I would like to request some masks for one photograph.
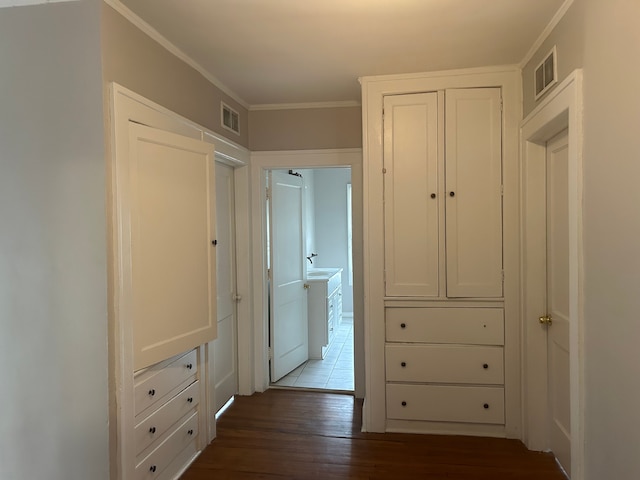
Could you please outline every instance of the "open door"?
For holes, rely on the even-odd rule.
[[[270,200],[269,205],[271,270],[270,287],[270,315],[271,381],[275,382],[307,360],[308,354],[307,287],[305,283],[304,226],[304,184],[301,176],[280,171],[272,171],[270,177]]]

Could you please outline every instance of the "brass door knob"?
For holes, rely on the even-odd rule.
[[[552,324],[552,320],[551,316],[547,315],[539,317],[539,323],[545,325],[549,326]]]

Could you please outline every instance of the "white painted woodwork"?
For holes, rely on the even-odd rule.
[[[308,334],[307,291],[305,287],[306,260],[304,252],[305,241],[304,232],[304,185],[302,177],[291,175],[284,171],[273,170],[270,176],[270,206],[269,213],[271,241],[271,328],[270,335],[272,352],[271,367],[271,381],[275,382],[290,372],[308,359]]]
[[[325,268],[312,270],[321,275],[308,275],[307,282],[310,286],[308,294],[309,352],[309,359],[323,359],[341,321],[342,311],[342,287],[341,280],[342,268]]]
[[[548,382],[549,390],[549,447],[567,473],[571,475],[570,363],[569,329],[569,234],[568,189],[568,137],[566,129],[547,143],[547,314],[552,318],[552,324],[547,327]]]
[[[428,308],[421,308],[386,308],[386,341],[392,342],[456,343],[482,345],[504,345],[504,331],[503,308],[457,308],[453,307],[441,308],[436,307]]]
[[[384,98],[384,216],[385,292],[387,296],[439,296],[439,211],[440,195],[430,198],[438,193],[438,93],[388,96]]]
[[[386,358],[386,377],[388,382],[413,382],[469,384],[502,385],[504,381],[503,348],[490,346],[434,345],[407,345],[387,344],[385,350]]]
[[[538,317],[547,310],[547,240],[546,236],[547,188],[546,164],[547,142],[560,132],[568,128],[567,175],[569,288],[568,292],[569,314],[569,367],[571,454],[571,474],[573,478],[583,478],[585,461],[585,435],[584,318],[583,312],[584,288],[582,265],[583,237],[582,212],[583,70],[576,70],[550,92],[521,124],[521,150],[522,194],[521,201],[522,231],[522,258],[523,272],[521,293],[523,308],[523,377],[525,409],[523,439],[528,448],[535,450],[549,449],[549,410],[548,345],[547,330],[539,324]]]
[[[493,424],[504,424],[504,389],[499,387],[454,386],[442,385],[421,385],[387,384],[387,416],[391,419],[420,420]]]
[[[213,355],[213,390],[214,404],[211,409],[216,413],[238,390],[237,351],[238,345],[236,311],[236,274],[235,233],[234,174],[232,167],[216,162],[216,233],[217,237],[216,254],[217,323],[218,338],[210,344]]]
[[[212,145],[130,122],[128,169],[130,173],[129,185],[122,185],[123,189],[128,189],[129,217],[131,224],[131,290],[134,360],[134,370],[145,367],[214,339],[216,335],[215,308],[215,256],[211,242],[215,239],[214,156]]]
[[[446,225],[447,297],[499,297],[503,296],[502,283],[502,144],[501,93],[499,88],[479,88],[475,89],[451,89],[446,91],[445,161],[446,169]]]

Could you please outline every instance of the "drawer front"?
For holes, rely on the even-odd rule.
[[[439,345],[400,345],[388,344],[385,349],[386,375],[387,381],[396,382],[462,383],[469,384],[494,384],[499,385],[504,383],[503,347],[491,346],[461,346]]]
[[[327,295],[331,295],[340,285],[341,287],[341,271],[329,278],[327,285]]]
[[[387,417],[391,419],[494,424],[504,424],[504,389],[500,387],[478,387],[388,384],[386,388],[387,398],[386,407]]]
[[[180,419],[196,406],[199,404],[200,395],[199,390],[200,386],[200,382],[196,381],[188,387],[180,392],[148,417],[136,425],[134,431],[136,450],[136,454],[139,454],[167,431]]]
[[[170,435],[162,442],[145,458],[136,467],[136,472],[135,477],[139,480],[145,480],[158,479],[166,467],[172,463],[173,459],[177,456],[192,442],[197,438],[198,432],[198,413],[196,412],[180,423]]]
[[[155,370],[153,366],[138,378],[135,379],[134,393],[135,411],[136,415],[158,402],[191,377],[195,380],[195,376],[197,372],[197,352],[194,350],[179,358],[162,368]]]
[[[504,345],[504,332],[503,309],[499,308],[387,308],[385,312],[386,320],[386,340],[392,342],[456,343],[461,344],[484,345]]]

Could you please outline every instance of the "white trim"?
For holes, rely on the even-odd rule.
[[[265,104],[261,104],[251,105],[249,108],[250,111],[277,110],[311,109],[332,108],[337,108],[360,107],[361,103],[358,101],[333,101],[331,102],[320,102],[298,103]]]
[[[565,0],[536,40],[519,64],[519,68],[523,69],[532,58],[564,16],[575,0]]]
[[[388,426],[386,419],[386,404],[384,348],[385,340],[384,313],[385,301],[384,297],[383,198],[383,122],[382,117],[383,99],[385,95],[427,92],[458,88],[497,87],[502,88],[503,108],[502,129],[504,196],[503,210],[504,266],[505,276],[504,293],[505,327],[505,423],[503,434],[518,439],[521,435],[520,343],[519,302],[520,289],[519,216],[518,126],[522,113],[521,70],[515,66],[499,66],[495,67],[362,78],[363,124],[364,262],[366,395],[363,414],[363,428],[367,431],[384,432]]]
[[[170,41],[144,20],[127,7],[119,0],[103,0],[105,3],[113,8],[135,26],[171,53],[203,75],[208,81],[242,106],[247,109],[249,108],[248,103],[192,58]]]
[[[269,377],[267,341],[269,337],[266,279],[266,269],[267,261],[265,248],[266,240],[266,221],[264,213],[266,190],[265,174],[267,170],[277,168],[300,168],[351,167],[354,217],[353,246],[362,244],[361,216],[362,208],[362,150],[358,148],[346,149],[306,150],[262,152],[251,152],[252,230],[253,279],[254,287],[253,301],[254,315],[253,321],[254,375],[255,390],[262,392],[269,388]],[[362,350],[364,333],[362,311],[354,302],[354,335],[355,347],[354,352],[355,396],[361,399],[364,395],[364,354]],[[362,290],[363,278],[362,261],[357,249],[354,249],[354,299],[362,298]]]
[[[568,127],[569,159],[569,217],[572,221],[569,226],[569,251],[570,383],[571,423],[571,470],[573,480],[582,480],[584,476],[584,428],[585,406],[584,371],[583,285],[582,188],[583,110],[582,87],[582,70],[575,70],[521,122],[520,142],[521,154],[521,219],[522,305],[521,309],[523,360],[524,441],[529,449],[544,450],[548,448],[546,423],[547,419],[546,335],[537,324],[537,318],[546,307],[546,273],[540,266],[544,253],[545,241],[540,232],[540,222],[544,221],[545,197],[539,192],[545,188],[544,165],[546,151],[546,142],[559,132]]]

